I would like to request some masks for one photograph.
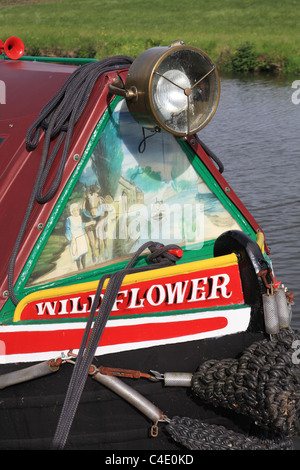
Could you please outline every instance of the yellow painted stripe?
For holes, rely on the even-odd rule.
[[[262,252],[264,253],[264,247],[265,241],[264,234],[261,232],[257,232],[256,239],[257,243],[259,246]]]
[[[153,280],[179,275],[216,268],[220,268],[238,264],[237,257],[234,253],[222,256],[183,264],[130,274],[126,275],[123,281],[122,286]],[[21,315],[23,310],[29,303],[51,298],[57,298],[66,295],[70,295],[92,291],[96,291],[99,281],[95,281],[47,289],[31,293],[22,299],[18,304],[15,311],[13,321],[15,322],[20,321]],[[105,289],[109,281],[109,279],[104,282],[104,287]]]

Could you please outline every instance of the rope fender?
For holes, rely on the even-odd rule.
[[[174,440],[191,450],[293,450],[292,440],[287,437],[262,438],[254,436],[247,436],[241,433],[238,433],[223,426],[205,423],[198,420],[185,417],[174,417],[167,426],[167,430]]]
[[[209,360],[202,364],[194,374],[192,378],[192,390],[204,403],[226,408],[247,416],[259,426],[271,430],[276,434],[282,434],[286,436],[293,436],[299,434],[300,428],[300,374],[299,365],[293,364],[292,357],[294,351],[293,342],[300,339],[300,333],[288,328],[281,330],[274,338],[255,342],[248,347],[238,359]]]

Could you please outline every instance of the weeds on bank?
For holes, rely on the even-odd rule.
[[[284,72],[289,72],[289,67],[294,70],[300,72],[300,58],[298,63],[290,64],[288,60],[281,56],[273,57],[267,54],[259,55],[255,50],[255,45],[248,42],[240,44],[236,49],[230,50],[227,46],[221,49],[217,58],[213,58],[220,72],[240,74],[253,73],[265,73],[278,74]],[[144,41],[126,43],[115,40],[106,40],[98,43],[91,40],[85,40],[77,47],[71,49],[54,46],[45,48],[41,48],[35,44],[27,46],[26,55],[33,56],[67,57],[86,58],[95,58],[99,59],[115,55],[123,54],[135,57],[148,48],[165,45],[163,40],[155,38],[148,38]]]

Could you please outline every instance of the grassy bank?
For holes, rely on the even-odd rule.
[[[14,35],[21,37],[26,46],[25,55],[87,56],[101,58],[117,54],[127,54],[135,57],[146,48],[156,45],[168,45],[175,39],[181,39],[206,51],[217,64],[221,71],[235,71],[246,72],[251,70],[300,74],[300,9],[298,0],[208,0],[103,0],[50,0],[46,1],[30,0],[0,0],[0,37],[4,40],[8,37]]]

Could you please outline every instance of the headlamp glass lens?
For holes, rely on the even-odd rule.
[[[200,129],[209,120],[211,115],[215,110],[218,98],[218,80],[212,64],[207,58],[197,51],[184,49],[175,51],[166,56],[155,70],[153,75],[152,98],[154,110],[159,120],[172,132],[186,134],[190,134]]]
[[[157,86],[156,96],[157,104],[160,105],[161,111],[167,118],[169,113],[178,113],[182,111],[186,108],[187,102],[187,98],[184,92],[185,89],[190,87],[190,83],[187,77],[184,73],[179,70],[169,70],[162,76],[158,79]]]

